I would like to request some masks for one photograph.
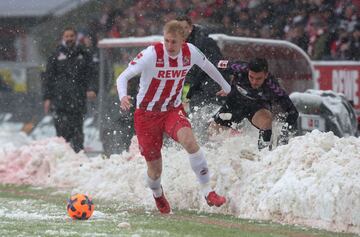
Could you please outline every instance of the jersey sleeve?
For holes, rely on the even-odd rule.
[[[129,62],[128,67],[132,67],[133,69],[134,70],[139,72],[139,73],[149,65],[150,65],[151,62],[154,62],[155,51],[154,46],[150,46],[140,52],[134,59]]]
[[[119,75],[116,82],[117,82],[117,89],[120,101],[123,97],[127,95],[127,89],[128,81],[135,76],[143,72],[150,64],[150,63],[154,63],[154,59],[155,51],[153,46],[149,46],[149,47],[142,51],[129,63],[127,68]]]
[[[217,68],[220,70],[234,75],[248,72],[248,64],[247,62],[239,61],[220,60],[219,60],[217,63]]]
[[[285,91],[280,85],[276,79],[272,76],[271,75],[266,83],[270,91],[274,101],[276,103],[281,107],[286,114],[285,122],[289,124],[287,125],[294,126],[297,120],[298,116],[298,112],[287,93]]]
[[[231,87],[214,65],[209,61],[206,57],[198,48],[191,44],[189,44],[189,47],[191,51],[192,59],[193,61],[194,59],[194,64],[198,65],[200,68],[210,76],[210,78],[219,84],[223,90],[227,93],[229,93],[231,89]]]
[[[193,62],[201,68],[205,65],[208,60],[206,57],[197,47],[190,43],[188,43],[191,53]]]

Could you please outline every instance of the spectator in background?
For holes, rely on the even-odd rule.
[[[350,56],[350,38],[349,34],[346,30],[346,28],[340,28],[337,33],[338,33],[337,39],[333,41],[330,48],[331,48],[331,51],[332,59],[337,60],[349,60]]]
[[[340,24],[345,25],[346,27],[347,32],[351,32],[355,29],[354,28],[358,21],[357,12],[358,10],[355,6],[351,4],[346,4],[348,5],[345,5],[341,13],[340,17]]]
[[[330,46],[331,45],[329,32],[328,31],[328,26],[317,14],[316,16],[315,8],[313,14],[311,17],[310,17],[307,28],[308,29],[307,33],[309,34],[309,41],[308,50],[307,52],[312,59],[315,60],[322,60],[331,59]]]
[[[221,52],[217,44],[213,39],[209,37],[206,28],[199,25],[194,25],[189,17],[185,16],[180,16],[175,19],[183,26],[185,32],[186,42],[190,43],[196,46],[209,60],[211,63],[216,64],[222,57]],[[190,88],[186,96],[187,102],[191,101],[190,106],[203,105],[211,103],[216,103],[216,99],[213,95],[217,92],[217,85],[198,67],[193,67],[187,76],[186,81],[190,84]]]
[[[251,31],[248,25],[245,25],[240,23],[235,26],[233,31],[233,35],[241,37],[250,37],[251,33]]]
[[[352,60],[359,61],[360,59],[360,23],[359,23],[354,27],[354,32],[353,30],[352,35],[350,45],[350,52],[349,59]]]
[[[85,47],[78,45],[76,39],[77,33],[74,28],[69,27],[64,29],[62,36],[62,41],[53,54],[49,58],[47,64],[43,83],[44,97],[44,110],[46,114],[52,109],[57,137],[58,136],[64,137],[65,140],[70,143],[75,152],[82,150],[84,141],[83,124],[85,114],[87,109],[86,98],[91,99],[95,99],[97,90],[97,86],[91,54]]]
[[[304,29],[304,25],[303,24],[299,22],[300,23],[295,23],[291,26],[290,26],[285,39],[297,45],[301,48],[306,52],[307,52],[307,48],[309,43],[309,39]]]
[[[233,21],[231,17],[231,15],[227,14],[222,17],[221,21],[223,28],[223,33],[231,35],[231,34],[235,34],[233,32]]]
[[[101,11],[101,15],[99,19],[99,23],[104,30],[105,31],[109,30],[112,27],[108,26],[108,25],[110,21],[109,20],[111,12],[112,5],[108,3],[105,3],[102,8]]]
[[[113,25],[112,23],[111,28],[108,32],[108,37],[113,38],[118,38],[123,37],[124,30],[123,28],[123,24],[125,20],[124,19],[122,15],[123,14],[118,13],[114,16],[113,21]]]
[[[329,32],[331,33],[335,32],[336,28],[336,24],[337,18],[333,10],[334,6],[328,1],[329,3],[324,4],[319,7],[319,9],[320,17],[321,17],[323,21],[327,23]]]
[[[158,34],[161,32],[158,22],[164,22],[174,18],[174,15],[184,14],[190,16],[191,22],[211,25],[214,29],[218,29],[215,33],[223,33],[231,35],[249,37],[257,37],[275,39],[286,39],[290,37],[291,41],[299,45],[301,48],[309,50],[309,56],[313,59],[332,59],[330,55],[330,44],[338,39],[336,33],[339,26],[345,25],[349,33],[353,31],[358,19],[360,1],[356,0],[330,0],[326,1],[322,0],[298,0],[294,1],[286,0],[273,0],[265,1],[261,0],[223,1],[204,1],[192,0],[156,1],[140,0],[132,3],[128,1],[115,1],[113,5],[105,3],[99,20],[101,25],[106,28],[108,37],[121,37],[138,36]],[[312,34],[308,31],[306,32],[310,42],[306,47],[302,37],[298,37],[303,31],[295,20],[300,18],[305,24],[315,17],[316,15],[324,24],[322,33],[316,34]],[[293,25],[297,25],[294,30],[292,28]],[[295,34],[296,36],[290,36],[287,34]],[[118,15],[122,16],[114,20]],[[325,45],[325,49],[321,47]]]

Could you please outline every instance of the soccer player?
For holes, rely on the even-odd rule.
[[[274,115],[271,111],[275,105],[279,106],[283,111],[285,115],[284,122],[285,122],[280,135],[280,144],[286,144],[288,141],[288,136],[289,130],[295,130],[298,116],[298,112],[286,92],[281,87],[275,77],[268,72],[268,64],[265,58],[254,58],[249,63],[245,62],[230,62],[226,60],[220,60],[218,63],[218,68],[226,73],[234,76],[231,92],[227,95],[226,102],[214,116],[214,121],[210,126],[211,131],[217,131],[222,127],[232,127],[233,124],[239,123],[246,117],[255,127],[259,129],[259,135],[258,146],[259,150],[269,147],[271,150],[270,144],[272,133],[272,123]]]
[[[222,206],[226,201],[225,197],[219,195],[210,188],[210,177],[204,153],[199,146],[194,135],[181,103],[181,93],[183,88],[185,76],[195,63],[223,88],[217,94],[224,97],[232,89],[212,63],[193,45],[185,42],[185,32],[179,21],[171,21],[164,25],[164,43],[158,43],[143,50],[129,65],[117,79],[117,86],[120,102],[120,107],[124,110],[129,110],[132,105],[131,97],[127,95],[127,88],[128,80],[141,73],[139,90],[136,101],[136,110],[134,116],[134,125],[138,140],[141,153],[145,158],[147,165],[147,183],[152,191],[157,207],[161,213],[167,213],[171,211],[169,203],[166,199],[161,185],[162,163],[161,151],[164,133],[182,145],[189,155],[190,164],[200,184],[202,192],[209,206]]]

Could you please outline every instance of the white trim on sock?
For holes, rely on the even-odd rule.
[[[204,154],[201,148],[196,152],[191,154],[189,152],[188,156],[189,154],[189,158],[196,158],[200,156],[204,157]]]
[[[146,180],[148,187],[152,190],[154,197],[158,197],[162,196],[163,190],[162,192],[161,181],[161,177],[159,177],[159,178],[155,180],[151,179],[147,174],[146,176]]]
[[[207,197],[210,192],[213,191],[210,185],[210,182],[209,182],[205,184],[200,184],[201,191],[204,197]]]

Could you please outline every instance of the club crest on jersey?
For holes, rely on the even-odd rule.
[[[186,56],[184,56],[183,59],[183,66],[187,66],[190,65],[190,57]]]

